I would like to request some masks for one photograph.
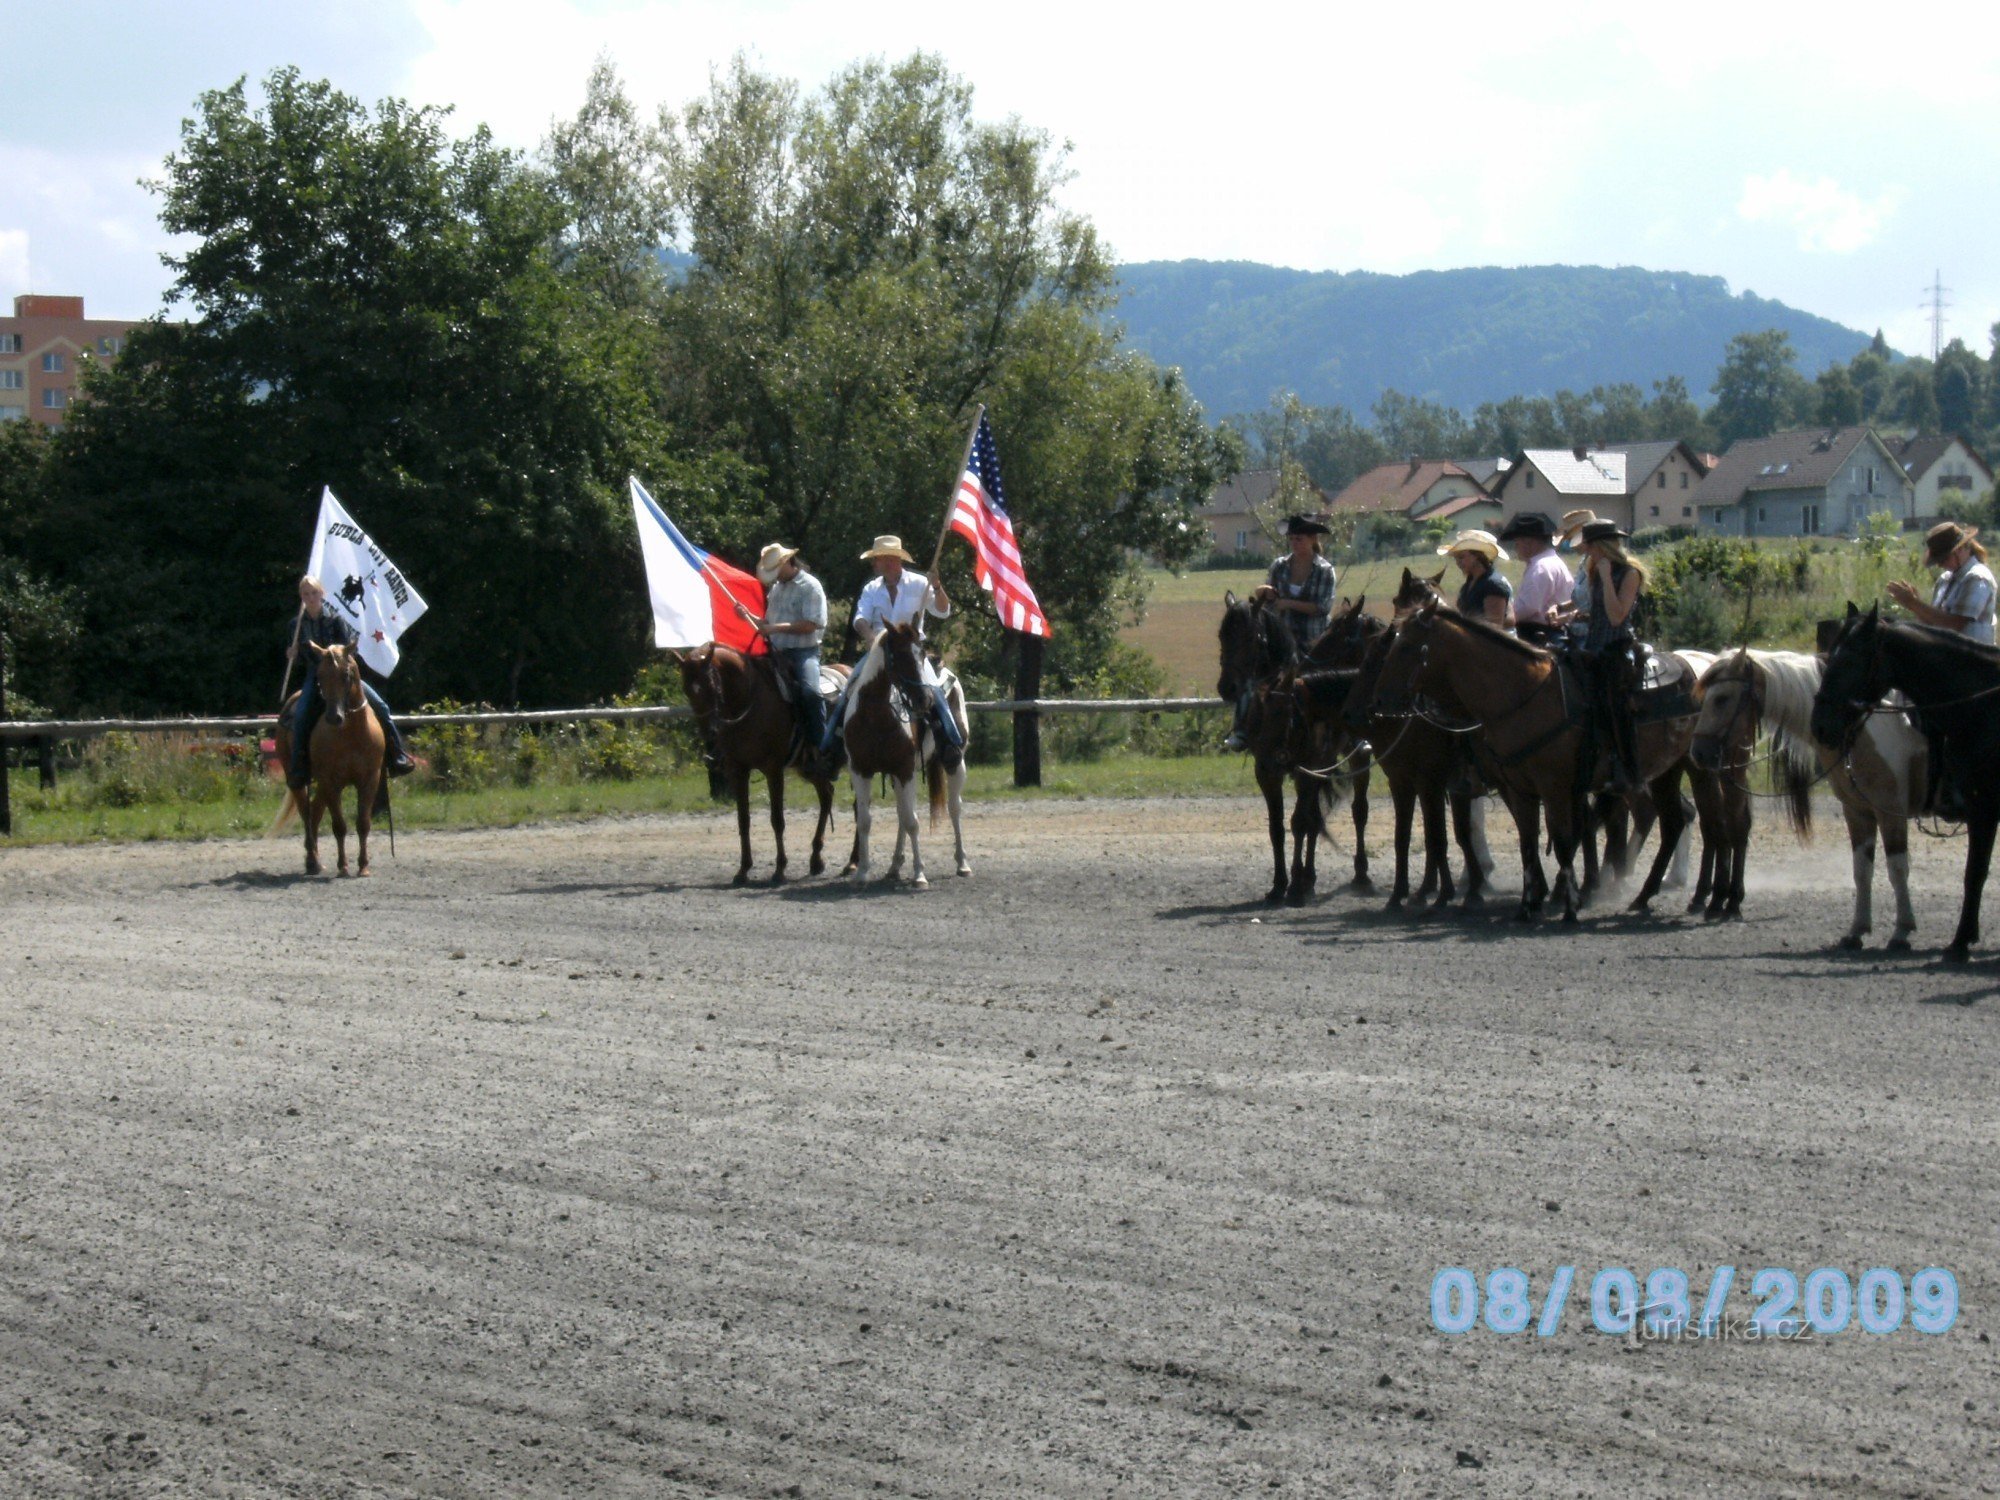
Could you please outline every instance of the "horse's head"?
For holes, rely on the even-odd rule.
[[[684,694],[697,715],[706,716],[714,712],[718,706],[713,669],[714,643],[708,643],[684,654],[676,653],[676,659]]]
[[[1308,652],[1309,661],[1314,667],[1353,668],[1359,666],[1373,643],[1388,632],[1389,623],[1366,613],[1366,595],[1352,600],[1344,600],[1324,631],[1314,640]]]
[[[1342,711],[1342,722],[1350,731],[1361,732],[1369,722],[1385,662],[1399,632],[1399,626],[1385,624],[1370,640],[1360,661],[1355,680]]]
[[[1225,701],[1235,701],[1258,680],[1278,670],[1292,658],[1290,635],[1274,615],[1253,599],[1240,599],[1231,591],[1225,591],[1225,613],[1218,631],[1221,664],[1216,693]]]
[[[920,707],[928,695],[924,685],[921,643],[914,625],[909,623],[897,623],[886,626],[879,635],[876,649],[883,653],[883,667],[891,683],[902,695],[913,711]]]
[[[1438,628],[1438,602],[1432,600],[1415,607],[1399,624],[1380,664],[1370,707],[1374,712],[1392,714],[1408,713],[1416,698],[1420,680],[1429,657],[1429,648]]]
[[[336,730],[343,724],[347,713],[361,706],[362,700],[358,657],[352,649],[343,645],[324,647],[308,642],[315,659],[315,673],[327,723]]]
[[[1725,758],[1753,742],[1763,715],[1765,688],[1763,670],[1744,649],[1720,659],[1704,674],[1698,686],[1701,706],[1690,742],[1689,755],[1696,767],[1710,772],[1721,769]]]
[[[1829,747],[1844,748],[1852,739],[1867,714],[1889,690],[1887,669],[1880,649],[1882,628],[1878,604],[1864,614],[1850,601],[1847,614],[1833,642],[1812,710],[1811,729],[1815,738]]]
[[[1446,571],[1442,568],[1428,579],[1421,578],[1405,567],[1398,590],[1392,600],[1392,615],[1399,621],[1424,604],[1442,602],[1443,598],[1441,586]]]

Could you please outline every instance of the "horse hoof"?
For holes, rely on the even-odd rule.
[[[1885,946],[1887,951],[1900,952],[1909,952],[1912,946],[1909,936],[1903,933],[1897,933],[1890,938]],[[1857,937],[1853,942],[1853,946],[1858,948],[1862,945]]]
[[[1740,922],[1744,920],[1741,908],[1737,906],[1730,906],[1724,914],[1724,920],[1732,922]]]
[[[1625,908],[1628,913],[1638,915],[1650,915],[1650,899],[1639,898],[1635,897]]]
[[[1268,905],[1276,905],[1284,902],[1287,894],[1286,887],[1279,885],[1273,887],[1263,898],[1264,903]]]
[[[914,879],[912,883],[915,888],[922,889],[928,888],[929,882],[926,876],[919,874]]]
[[[1364,892],[1373,891],[1375,886],[1371,878],[1365,873],[1357,873],[1351,881],[1349,888],[1356,891]]]
[[[1565,910],[1561,920],[1563,926],[1578,926],[1579,918],[1576,910]]]
[[[749,884],[749,875],[747,870],[741,870],[732,878],[731,887],[741,887]]]
[[[962,862],[957,867],[956,874],[960,877],[969,877],[973,874],[972,867],[967,863]]]
[[[769,878],[769,884],[773,886],[782,885],[786,879],[785,872],[781,869],[773,871]]]
[[[1864,947],[1863,939],[1860,933],[1848,933],[1838,940],[1836,948],[1840,950],[1859,951]],[[1888,945],[1892,949],[1897,946],[1897,941],[1893,938]],[[1909,946],[1905,940],[1903,947]]]
[[[1953,945],[1945,949],[1941,955],[1942,962],[1955,965],[1961,965],[1969,962],[1969,951],[1965,946]]]
[[[367,867],[360,867],[355,872],[357,878],[370,878],[372,875],[372,870]]]
[[[823,859],[816,856],[811,861],[809,867],[809,873],[813,876],[823,875],[826,867]]]

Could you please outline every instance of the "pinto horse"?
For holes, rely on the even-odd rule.
[[[1256,737],[1260,752],[1253,754],[1254,773],[1265,804],[1275,877],[1265,901],[1301,905],[1316,882],[1316,845],[1327,830],[1325,812],[1335,787],[1326,777],[1312,775],[1300,766],[1301,756],[1309,761],[1331,745],[1306,750],[1287,727],[1276,727],[1273,721],[1282,716],[1290,726],[1290,688],[1280,688],[1279,673],[1299,664],[1290,633],[1275,613],[1226,590],[1224,616],[1218,631],[1220,666],[1217,693],[1226,702],[1243,705],[1247,720],[1261,695],[1263,731]],[[1355,839],[1353,888],[1371,889],[1365,840],[1368,806],[1367,756],[1362,755],[1347,768]],[[1293,860],[1288,871],[1285,844],[1284,789],[1288,777],[1294,783]]]
[[[761,772],[767,781],[776,858],[770,882],[782,883],[787,868],[784,804],[785,770],[792,757],[796,726],[791,705],[786,701],[770,657],[749,655],[713,642],[678,658],[682,685],[688,701],[712,735],[714,748],[736,803],[741,862],[731,884],[747,885],[752,862],[750,835],[750,782],[753,772]],[[811,848],[810,873],[817,876],[826,869],[822,849],[832,815],[832,780],[800,764],[796,769],[818,794],[819,812]]]
[[[965,772],[962,749],[938,744],[927,722],[931,696],[922,676],[921,645],[913,627],[907,623],[885,626],[854,671],[842,726],[855,798],[855,845],[847,876],[858,885],[868,878],[872,811],[871,786],[874,776],[887,775],[896,788],[899,834],[886,880],[895,880],[901,873],[905,840],[910,850],[914,886],[929,885],[920,857],[915,781],[920,770],[927,776],[931,821],[934,828],[948,805],[954,833],[957,875],[971,875],[962,840],[962,794]],[[962,690],[954,678],[945,682],[946,703],[964,740],[968,727]]]
[[[342,796],[350,785],[357,793],[358,877],[371,875],[368,844],[378,791],[384,789],[385,736],[363,692],[358,655],[348,646],[323,647],[309,641],[324,711],[310,732],[308,751],[313,783],[309,789],[289,790],[287,801],[273,832],[295,807],[304,823],[306,874],[323,873],[317,847],[321,817],[329,813],[337,848],[337,870],[341,876],[349,875]],[[279,765],[290,764],[293,716],[300,693],[294,693],[285,700],[273,738]]]
[[[1851,603],[1830,652],[1813,707],[1811,726],[1815,739],[1845,755],[1858,737],[1864,718],[1885,713],[1884,696],[1898,689],[1943,737],[1945,772],[1955,778],[1966,801],[1968,844],[1960,919],[1943,957],[1947,962],[1964,963],[1979,934],[1979,909],[2000,817],[2000,651],[1954,632],[1917,624],[1883,622],[1876,606],[1864,615]]]
[[[1558,865],[1557,888],[1565,924],[1576,921],[1577,890],[1572,867],[1584,829],[1583,802],[1590,789],[1590,768],[1583,765],[1584,731],[1568,709],[1574,687],[1551,655],[1486,624],[1430,602],[1415,609],[1401,625],[1383,663],[1373,708],[1382,713],[1410,712],[1419,693],[1476,724],[1482,752],[1481,772],[1497,785],[1518,822],[1524,871],[1522,919],[1537,916],[1548,891],[1538,850],[1541,816],[1546,815]],[[1643,910],[1655,894],[1686,822],[1679,790],[1693,718],[1642,726],[1638,738],[1640,768],[1660,815],[1662,844],[1632,909]]]

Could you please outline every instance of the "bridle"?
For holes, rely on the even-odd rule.
[[[1764,696],[1761,674],[1753,669],[1740,677],[1731,677],[1710,685],[1709,692],[1728,683],[1739,684],[1742,689],[1722,726],[1711,733],[1696,733],[1691,737],[1690,748],[1709,742],[1717,742],[1726,750],[1733,742],[1747,706],[1754,712],[1753,723],[1761,724],[1763,718]],[[1718,765],[1722,753],[1718,750]]]

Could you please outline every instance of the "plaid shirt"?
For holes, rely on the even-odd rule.
[[[1294,585],[1290,579],[1291,557],[1287,555],[1276,559],[1269,570],[1267,580],[1278,599],[1303,601],[1313,606],[1311,614],[1285,610],[1279,616],[1290,631],[1299,650],[1303,651],[1330,623],[1337,582],[1336,570],[1330,561],[1321,554],[1314,557],[1312,569],[1304,585]]]

